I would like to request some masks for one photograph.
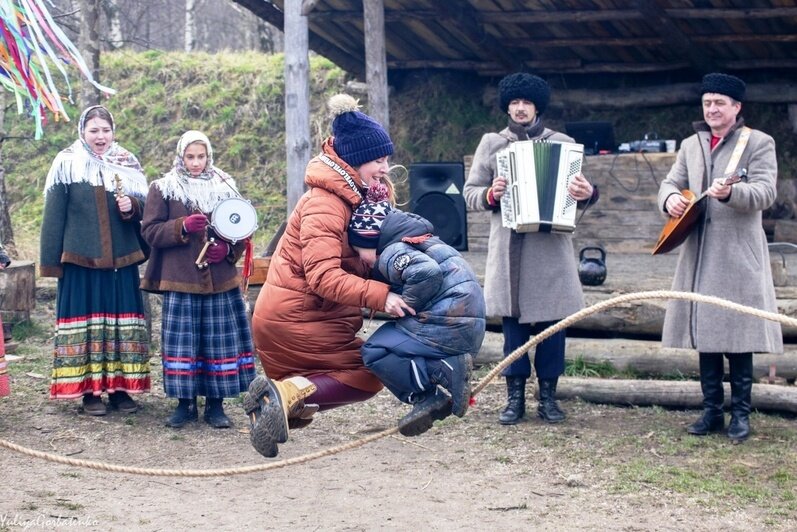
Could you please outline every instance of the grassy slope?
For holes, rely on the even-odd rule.
[[[285,215],[285,164],[283,55],[244,54],[166,53],[152,51],[143,53],[111,53],[103,55],[103,82],[119,91],[106,101],[118,123],[117,140],[138,155],[150,180],[169,169],[178,137],[187,129],[202,129],[214,143],[215,163],[235,177],[244,195],[259,211],[261,229],[256,233],[256,249],[263,248]],[[391,134],[396,145],[395,163],[407,165],[415,161],[460,161],[464,155],[472,154],[483,132],[503,126],[505,120],[491,102],[485,102],[483,80],[473,80],[462,74],[422,74],[410,75],[395,83],[391,101]],[[48,124],[43,140],[10,140],[3,144],[2,154],[20,258],[35,259],[38,254],[38,236],[42,206],[41,190],[47,170],[55,154],[75,139],[76,107],[67,106],[73,121]],[[610,120],[615,124],[617,142],[640,138],[647,131],[655,131],[663,138],[682,138],[690,133],[690,122],[700,117],[697,105],[624,112],[571,107],[548,110],[545,123],[559,130],[567,120]],[[322,57],[311,58],[311,130],[315,147],[329,132],[330,123],[323,108],[326,97],[345,90],[346,74]],[[778,143],[781,177],[793,177],[797,142],[789,128],[785,106],[749,105],[744,113],[749,123],[772,134]],[[32,125],[27,117],[6,113],[6,128],[10,135],[32,135]],[[407,184],[398,186],[406,201]]]

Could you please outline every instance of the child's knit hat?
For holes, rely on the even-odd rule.
[[[388,212],[393,208],[389,200],[389,194],[388,187],[379,181],[369,187],[365,200],[354,210],[348,229],[349,244],[356,247],[373,249],[377,248],[381,232],[381,226]]]

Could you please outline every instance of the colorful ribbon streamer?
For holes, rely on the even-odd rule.
[[[15,95],[18,114],[29,113],[36,123],[35,139],[41,138],[48,111],[57,119],[70,120],[63,104],[63,100],[54,83],[51,68],[55,67],[63,77],[68,89],[68,101],[72,103],[72,90],[64,65],[73,65],[93,85],[104,92],[112,95],[115,91],[96,82],[83,58],[70,40],[55,23],[44,4],[44,0],[0,0],[0,84]]]

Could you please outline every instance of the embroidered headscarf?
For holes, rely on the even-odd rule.
[[[44,189],[45,194],[56,185],[86,182],[94,186],[103,186],[108,192],[116,192],[117,187],[115,175],[119,175],[124,194],[144,199],[147,195],[148,189],[147,181],[138,159],[114,140],[104,154],[97,154],[92,151],[86,141],[84,135],[88,114],[95,109],[103,109],[110,119],[111,130],[115,133],[115,125],[112,114],[105,108],[97,105],[86,108],[81,115],[78,124],[78,138],[72,145],[58,153],[48,173]]]
[[[225,172],[215,167],[213,163],[212,146],[207,136],[198,131],[191,130],[184,133],[178,141],[176,154],[172,169],[160,179],[155,182],[165,200],[179,200],[191,210],[198,210],[204,213],[211,213],[217,204],[224,199],[239,196],[234,180]],[[205,168],[201,174],[193,176],[185,166],[183,159],[188,146],[195,143],[202,143],[207,149],[207,162]]]

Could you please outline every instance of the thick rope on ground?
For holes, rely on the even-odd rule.
[[[244,466],[215,469],[172,469],[144,468],[111,464],[100,462],[71,458],[28,448],[0,439],[0,446],[30,456],[62,464],[109,472],[134,474],[148,476],[173,477],[209,477],[230,476],[261,472],[307,462],[360,447],[366,444],[380,439],[398,432],[397,426],[371,435],[358,440],[294,458],[250,466]]]
[[[170,477],[211,477],[240,475],[266,471],[304,463],[357,448],[399,432],[397,427],[393,427],[357,440],[312,453],[284,460],[255,465],[216,469],[165,469],[125,466],[72,458],[35,450],[0,439],[0,446],[25,455],[57,463],[103,471],[151,476]],[[479,381],[472,391],[472,395],[476,396],[505,368],[539,343],[557,332],[591,315],[625,303],[653,299],[666,299],[685,300],[711,304],[730,310],[797,327],[797,319],[749,307],[716,297],[676,291],[648,291],[631,293],[615,297],[588,307],[563,319],[532,338],[526,343],[514,351]]]

